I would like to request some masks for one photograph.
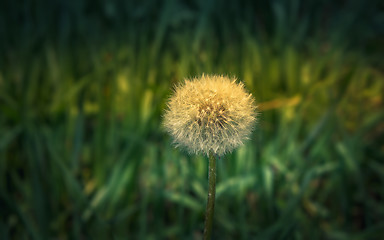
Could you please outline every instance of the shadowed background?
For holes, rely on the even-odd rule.
[[[16,0],[0,2],[0,239],[201,239],[207,190],[207,159],[203,156],[191,156],[174,147],[161,125],[163,111],[174,84],[186,78],[213,73],[239,77],[255,97],[261,112],[257,126],[249,141],[242,147],[218,161],[217,193],[213,235],[214,239],[379,239],[384,235],[384,105],[383,101],[384,83],[384,5],[380,0],[256,1],[214,1],[169,0],[135,1]]]

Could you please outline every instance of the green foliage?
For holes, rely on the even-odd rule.
[[[384,233],[384,140],[383,136],[384,106],[383,41],[383,4],[378,1],[227,1],[74,1],[2,1],[0,8],[0,239],[198,239],[202,237],[207,186],[207,159],[203,156],[190,156],[174,148],[161,126],[162,114],[174,83],[184,78],[207,73],[234,75],[243,81],[259,103],[261,112],[256,130],[245,146],[219,160],[213,238],[219,239],[379,239]]]

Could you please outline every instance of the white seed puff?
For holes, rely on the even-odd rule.
[[[165,113],[164,118],[164,126],[173,138],[175,145],[184,148],[193,153],[203,153],[208,155],[210,151],[218,155],[222,155],[231,151],[241,145],[251,132],[256,119],[256,107],[255,102],[251,94],[247,93],[242,83],[236,83],[236,79],[217,75],[202,75],[202,77],[186,80],[175,88],[174,95],[169,99],[168,108]]]

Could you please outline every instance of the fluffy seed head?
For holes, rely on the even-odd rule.
[[[248,137],[251,132],[254,123],[256,119],[256,108],[252,95],[247,93],[242,83],[236,83],[236,79],[232,79],[227,77],[214,75],[213,76],[203,75],[201,77],[190,80],[186,80],[175,88],[174,95],[170,98],[167,109],[164,116],[164,126],[173,138],[176,145],[185,148],[192,153],[203,153],[207,154],[211,151],[219,156],[231,151],[242,144],[244,139]]]

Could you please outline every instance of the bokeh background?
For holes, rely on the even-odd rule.
[[[384,2],[379,0],[275,0],[269,1],[233,0],[151,0],[147,1],[93,0],[9,0],[0,2],[0,239],[201,239],[207,191],[207,159],[203,156],[192,156],[172,146],[172,141],[162,128],[162,114],[175,83],[204,73],[236,76],[256,98],[261,113],[251,139],[242,147],[218,160],[217,193],[213,235],[215,239],[383,239],[384,228]]]

